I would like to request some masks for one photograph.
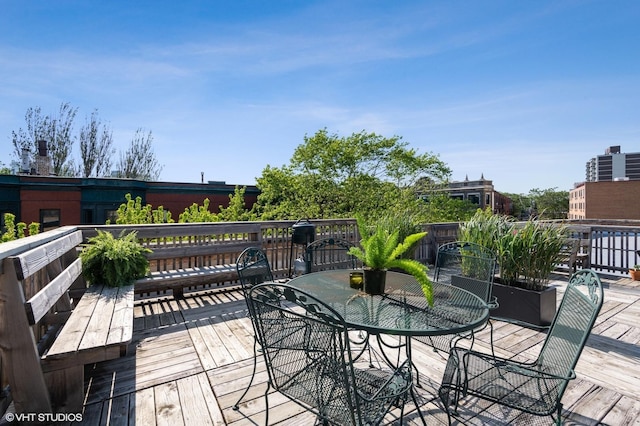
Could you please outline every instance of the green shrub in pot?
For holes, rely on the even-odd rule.
[[[92,284],[98,284],[102,283],[114,287],[118,287],[130,284],[134,281],[147,275],[149,271],[149,262],[145,255],[152,251],[144,247],[137,241],[135,230],[127,234],[123,230],[117,238],[109,232],[97,230],[97,235],[89,238],[80,255],[82,262],[83,276]]]

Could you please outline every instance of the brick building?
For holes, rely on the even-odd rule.
[[[607,148],[604,154],[593,158],[586,163],[586,171],[585,182],[577,183],[570,192],[569,209],[568,219],[640,219],[640,192],[640,153],[622,153],[619,146],[612,146]]]
[[[125,200],[125,196],[128,192],[134,199],[140,195],[143,204],[151,204],[154,209],[160,206],[171,212],[174,219],[188,207],[195,203],[201,205],[207,197],[210,201],[210,211],[217,212],[220,205],[227,206],[236,186],[222,182],[194,183],[154,182],[127,179],[103,178],[72,178],[49,176],[19,175],[0,175],[0,230],[4,225],[4,213],[13,213],[17,221],[28,223],[36,222],[41,224],[41,230],[66,225],[89,224],[103,224],[109,219],[113,219],[115,211]],[[246,208],[251,208],[256,201],[259,190],[254,186],[246,186],[245,197]]]
[[[483,175],[477,180],[469,180],[467,176],[464,181],[454,181],[449,183],[448,186],[441,190],[445,192],[453,199],[467,200],[483,209],[490,206],[494,213],[509,214],[513,214],[513,203],[510,198],[496,191],[491,180],[485,179]]]

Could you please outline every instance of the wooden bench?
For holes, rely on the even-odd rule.
[[[175,298],[181,298],[185,289],[193,289],[202,288],[214,284],[237,281],[236,259],[243,250],[252,246],[261,247],[261,225],[257,223],[213,223],[197,225],[191,224],[181,224],[137,226],[139,240],[153,252],[146,255],[150,261],[151,274],[135,282],[135,292],[139,294],[170,291]]]
[[[2,348],[11,388],[11,395],[18,413],[53,413],[58,412],[81,413],[84,391],[84,365],[121,357],[132,339],[134,287],[111,288],[103,285],[92,285],[88,289],[82,276],[81,261],[78,257],[78,246],[83,240],[82,231],[76,231],[17,255],[5,258],[0,284],[0,298],[3,302],[3,315],[0,321],[2,332]],[[82,294],[81,298],[73,297],[74,293]]]

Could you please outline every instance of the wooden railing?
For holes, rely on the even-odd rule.
[[[223,229],[233,229],[233,234],[229,233],[225,238],[238,240],[238,245],[250,242],[260,246],[267,254],[276,278],[288,277],[291,271],[293,260],[302,255],[304,246],[292,244],[292,227],[295,221],[267,221],[263,222],[252,222],[189,224],[85,226],[68,226],[45,232],[38,235],[0,244],[0,286],[6,278],[4,274],[4,264],[9,256],[14,256],[78,230],[82,230],[84,240],[95,233],[96,229],[106,229],[117,233],[120,229],[137,230],[145,245],[154,245],[160,241],[179,240],[183,242],[197,243],[195,235],[202,235],[202,228],[211,229],[211,235],[224,233]],[[564,221],[571,231],[572,237],[581,239],[584,251],[588,252],[591,268],[599,272],[609,274],[626,275],[629,268],[640,261],[640,221]],[[415,258],[427,265],[434,263],[437,246],[457,239],[458,223],[425,224],[423,228],[428,233],[426,238],[421,241],[415,252]],[[314,220],[316,239],[331,237],[345,239],[357,244],[359,237],[355,220],[351,219],[337,219],[335,220]],[[0,413],[6,404],[5,391],[8,382],[2,372],[5,367],[0,356]],[[23,282],[26,294],[32,294],[40,289],[37,279]],[[230,252],[226,258],[218,257],[215,262],[233,262],[236,252]],[[231,282],[219,284],[223,286],[237,284]],[[259,229],[259,236],[253,230]],[[1,316],[0,321],[7,321]]]

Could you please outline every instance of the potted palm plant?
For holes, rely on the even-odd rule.
[[[405,237],[403,241],[399,241],[399,230],[390,230],[379,223],[371,225],[367,224],[362,217],[357,217],[357,223],[361,238],[360,247],[351,247],[349,253],[363,262],[364,268],[364,290],[370,294],[384,294],[387,269],[398,268],[414,276],[422,288],[424,294],[430,305],[433,305],[433,298],[431,282],[427,274],[427,267],[414,259],[405,258],[401,256],[425,236],[426,232],[413,233]]]

